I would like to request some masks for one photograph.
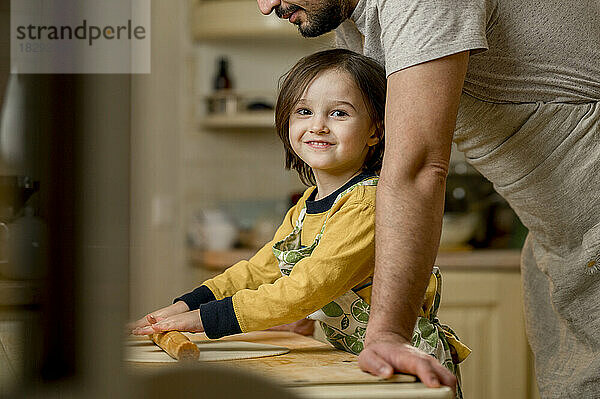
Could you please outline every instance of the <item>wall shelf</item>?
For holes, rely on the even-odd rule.
[[[280,19],[274,14],[267,16],[262,15],[259,10],[256,1],[240,0],[226,0],[222,1],[196,1],[194,7],[192,25],[193,36],[195,40],[243,39],[255,38],[266,39],[270,38],[277,39],[285,38],[302,40],[295,26],[285,20]]]
[[[204,128],[213,129],[249,129],[253,128],[266,129],[274,129],[274,115],[273,111],[256,111],[254,112],[244,112],[233,114],[219,114],[207,115],[203,118],[201,123]]]
[[[296,26],[285,20],[278,18],[274,13],[265,17],[258,8],[256,1],[252,0],[236,0],[208,1],[196,0],[193,9],[191,25],[193,38],[197,41],[242,40],[254,39],[265,40],[285,40],[295,42],[311,40],[322,44],[332,45],[335,41],[335,36],[333,32],[329,33],[317,38],[303,38],[299,33]]]

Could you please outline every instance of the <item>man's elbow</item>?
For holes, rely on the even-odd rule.
[[[426,159],[424,160],[407,162],[407,160],[396,162],[392,161],[383,163],[383,167],[381,173],[382,182],[386,185],[396,188],[411,186],[433,185],[436,186],[440,185],[445,186],[446,180],[449,170],[449,160],[441,159]]]
[[[449,172],[449,161],[431,161],[424,164],[419,170],[418,174],[422,174],[427,176],[438,180],[445,183],[447,177]]]

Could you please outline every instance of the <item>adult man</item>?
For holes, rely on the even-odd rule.
[[[435,257],[440,234],[444,191],[452,137],[471,163],[495,184],[496,190],[508,200],[530,232],[521,256],[528,338],[535,354],[538,383],[542,397],[597,397],[600,387],[600,64],[600,5],[597,0],[568,1],[548,0],[257,0],[263,15],[273,11],[297,25],[304,36],[315,36],[336,28],[338,45],[361,51],[385,64],[388,79],[388,98],[386,108],[386,153],[378,191],[376,267],[372,312],[367,335],[367,346],[359,358],[361,369],[388,377],[393,369],[416,374],[429,386],[454,385],[453,379],[439,366],[409,346],[416,313]]]

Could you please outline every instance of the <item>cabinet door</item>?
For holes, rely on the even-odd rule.
[[[466,398],[508,399],[528,398],[530,372],[528,356],[528,347],[525,334],[521,292],[520,273],[514,272],[444,271],[442,268],[443,284],[441,307],[438,315],[441,322],[452,327],[464,343],[472,349],[471,355],[461,364],[462,380]]]

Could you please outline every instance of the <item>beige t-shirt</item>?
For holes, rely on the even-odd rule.
[[[338,46],[361,52],[363,45],[359,33],[364,35],[364,54],[384,63],[388,75],[404,68],[466,50],[472,50],[464,88],[465,93],[480,99],[495,102],[587,102],[600,100],[600,2],[593,0],[570,1],[556,0],[360,0],[351,17],[336,30]]]

